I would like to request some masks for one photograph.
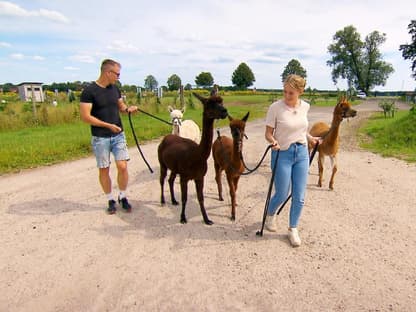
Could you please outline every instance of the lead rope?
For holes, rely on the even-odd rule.
[[[153,171],[149,164],[144,156],[143,152],[142,151],[138,142],[138,140],[134,130],[133,124],[131,118],[131,112],[128,112],[128,116],[129,122],[132,132],[135,142],[141,156],[148,168],[151,174]]]
[[[266,149],[262,157],[257,165],[252,169],[248,168],[245,162],[244,161],[243,154],[242,156],[242,151],[240,151],[240,158],[242,162],[244,167],[247,171],[248,172],[243,172],[242,175],[247,175],[252,173],[256,171],[260,166],[264,160],[267,153],[273,145],[269,145]]]

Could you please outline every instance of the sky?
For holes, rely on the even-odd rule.
[[[217,84],[230,87],[232,74],[241,62],[245,62],[253,72],[255,77],[254,88],[282,88],[281,74],[290,60],[297,59],[307,71],[307,86],[321,90],[346,89],[346,81],[341,79],[335,85],[331,77],[331,68],[325,64],[330,58],[328,49],[336,32],[351,24],[356,28],[362,40],[373,31],[385,32],[387,41],[379,48],[384,60],[392,65],[395,72],[389,76],[385,86],[378,86],[373,90],[384,91],[410,91],[416,89],[416,81],[411,76],[411,61],[403,59],[399,45],[412,43],[408,28],[412,19],[416,19],[416,0],[395,1],[315,0],[282,1],[278,0],[222,0],[162,1],[122,0],[118,1],[76,0],[27,0],[23,1],[0,1],[0,83],[41,82],[45,84],[56,82],[91,81],[98,79],[100,65],[103,59],[109,58],[119,61],[122,66],[120,80],[122,84],[144,85],[145,77],[153,75],[160,85],[167,85],[167,79],[174,74],[178,75],[184,84],[195,85],[195,77],[202,72],[210,72]]]

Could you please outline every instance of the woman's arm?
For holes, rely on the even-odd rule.
[[[269,126],[266,126],[265,135],[265,139],[272,145],[272,149],[277,150],[281,149],[280,148],[280,146],[277,141],[273,136],[274,128]]]

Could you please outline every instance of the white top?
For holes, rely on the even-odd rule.
[[[307,144],[307,137],[308,123],[307,114],[310,108],[310,104],[302,100],[300,102],[297,106],[293,108],[289,106],[282,100],[278,100],[270,105],[266,117],[266,125],[274,129],[273,135],[280,146],[281,150],[287,150],[292,143],[297,143]]]

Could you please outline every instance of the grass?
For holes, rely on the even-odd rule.
[[[395,157],[410,162],[416,162],[416,113],[411,113],[408,111],[400,111],[396,113],[394,118],[385,118],[383,113],[374,114],[364,126],[360,130],[361,140],[360,145],[364,148],[381,155],[385,157]]]
[[[79,117],[74,121],[55,121],[55,115],[60,116],[59,109],[63,115],[74,116],[73,107],[62,105],[62,108],[48,108],[48,118],[49,126],[43,126],[38,123],[35,125],[28,123],[26,127],[19,125],[20,129],[15,129],[16,122],[11,129],[0,129],[1,148],[0,153],[0,174],[15,172],[25,169],[54,164],[66,161],[75,160],[92,154],[90,143],[90,126],[79,121]],[[140,143],[161,137],[171,132],[172,127],[142,113],[132,114],[132,122],[138,139]],[[237,99],[227,99],[225,105],[232,116],[236,118],[241,118],[250,110],[250,120],[264,117],[269,103],[266,96],[253,97],[243,96],[244,100],[238,101],[238,105],[232,104]],[[202,105],[195,99],[195,109],[187,108],[184,119],[192,119],[202,128]],[[140,107],[144,110],[164,120],[169,121],[169,114],[166,107],[170,100],[165,98],[160,108],[156,110],[149,107]],[[122,122],[125,130],[128,146],[134,146],[135,142],[130,127],[127,115],[122,114]],[[215,127],[223,127],[228,125],[228,118],[215,123]],[[20,104],[12,108],[17,111],[14,115],[29,116],[25,113],[20,113],[17,108]],[[4,114],[1,118],[8,118]]]
[[[63,124],[58,126],[48,127],[33,127],[21,130],[15,130],[0,133],[1,148],[0,157],[0,173],[14,172],[23,169],[36,167],[40,165],[48,165],[79,158],[90,154],[89,129],[79,122],[72,124]]]
[[[40,118],[35,124],[26,121],[31,119],[31,113],[18,108],[24,108],[25,104],[19,103],[11,105],[5,111],[0,113],[0,120],[11,122],[13,126],[0,128],[0,175],[24,169],[53,164],[66,161],[73,160],[92,155],[90,143],[90,126],[79,121],[78,104],[61,103],[57,108],[47,106],[39,109]],[[251,94],[249,95],[227,95],[223,96],[225,106],[232,117],[241,119],[249,110],[250,114],[249,121],[264,118],[271,102],[276,96],[281,99],[281,95],[271,94]],[[137,137],[140,143],[159,138],[171,132],[171,126],[163,123],[142,113],[132,115],[132,120]],[[154,102],[142,103],[140,108],[159,117],[164,120],[170,121],[167,106],[173,104],[173,97],[164,97],[160,105],[156,106]],[[194,108],[187,107],[184,115],[186,119],[192,119],[202,128],[202,107],[198,100],[194,99]],[[128,144],[131,147],[135,145],[127,116],[123,113],[122,120]],[[336,98],[322,99],[316,98],[314,106],[335,106]],[[404,142],[413,142],[413,147],[407,153],[403,143],[399,144],[401,149],[399,154],[406,155],[413,152],[413,157],[406,158],[414,161],[415,157],[414,148],[415,140],[414,136]],[[217,121],[215,127],[228,127],[228,119]],[[375,126],[368,129],[371,138],[381,130]],[[381,123],[397,121],[399,124],[399,113],[396,118],[389,120],[379,117]],[[412,125],[406,125],[401,131],[405,134]],[[399,129],[399,125],[393,125],[392,130]],[[413,126],[413,135],[416,132]],[[392,149],[399,148],[393,145]]]

